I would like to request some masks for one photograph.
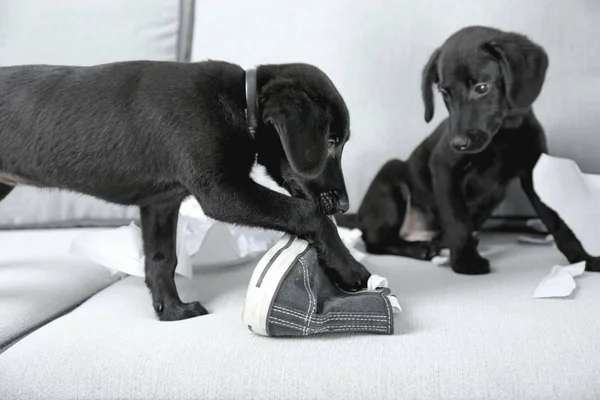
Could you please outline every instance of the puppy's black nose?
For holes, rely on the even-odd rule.
[[[451,141],[451,143],[452,147],[456,149],[456,150],[463,151],[468,148],[469,144],[470,144],[470,140],[468,137],[460,136],[455,136]]]

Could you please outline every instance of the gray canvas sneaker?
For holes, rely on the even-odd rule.
[[[305,241],[294,236],[284,235],[280,241],[260,260],[251,277],[243,309],[243,323],[254,333],[267,336],[304,336],[332,332],[357,332],[381,334],[393,334],[393,320],[395,311],[399,311],[400,307],[395,297],[391,295],[385,279],[375,275],[370,278],[368,289],[352,293],[341,290],[329,280],[318,261],[316,250]]]

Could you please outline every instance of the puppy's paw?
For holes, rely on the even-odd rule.
[[[459,274],[476,275],[486,274],[490,272],[490,265],[488,260],[480,256],[477,251],[474,249],[463,252],[456,257],[451,257],[451,266],[453,271]]]
[[[198,302],[185,303],[178,301],[180,302],[173,302],[165,303],[164,306],[155,303],[155,310],[158,317],[161,321],[177,321],[196,317],[208,314],[208,311]]]
[[[371,273],[360,263],[355,260],[351,257],[348,258],[350,259],[343,264],[332,268],[328,268],[327,273],[335,284],[341,289],[347,291],[356,291],[364,289],[367,287],[367,282],[371,275]]]
[[[595,257],[588,259],[586,262],[585,270],[589,272],[600,272],[600,257]]]

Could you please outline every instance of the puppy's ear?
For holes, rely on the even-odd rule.
[[[534,102],[540,93],[543,85],[548,64],[548,57],[544,49],[521,34],[513,33],[505,33],[491,43],[485,45],[485,49],[498,60],[502,71],[506,95],[510,105],[515,108],[527,108]]]
[[[296,173],[306,178],[313,178],[320,174],[324,169],[327,157],[327,149],[329,122],[329,118],[324,109],[323,110],[301,90],[289,85],[277,85],[267,89],[262,101],[263,107],[263,122],[272,124],[280,138],[283,149],[290,164]]]
[[[434,114],[434,102],[432,85],[438,82],[439,80],[437,72],[437,64],[440,53],[440,49],[436,49],[431,55],[422,72],[422,82],[421,86],[422,96],[425,108],[425,121],[430,122]]]

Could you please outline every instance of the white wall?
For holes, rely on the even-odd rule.
[[[345,98],[351,113],[353,137],[345,149],[344,165],[352,209],[356,209],[371,179],[386,159],[393,157],[405,158],[447,113],[438,100],[436,119],[428,126],[424,121],[419,87],[421,70],[429,55],[449,34],[466,25],[479,24],[523,32],[544,46],[549,53],[551,65],[545,89],[536,106],[538,114],[551,138],[550,145],[556,154],[577,158],[586,170],[600,171],[596,155],[600,150],[600,139],[590,142],[595,137],[600,137],[600,95],[600,0],[468,0],[460,2],[451,0],[252,0],[197,0],[195,30],[192,59],[197,61],[209,58],[227,60],[249,67],[257,64],[302,61],[316,64],[328,73]]]

